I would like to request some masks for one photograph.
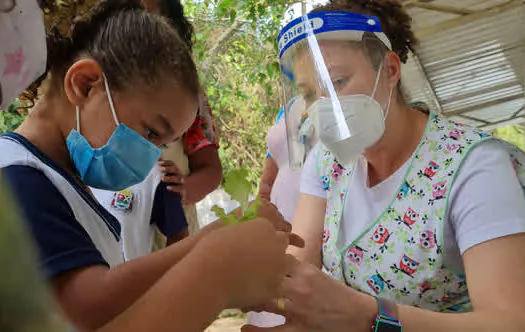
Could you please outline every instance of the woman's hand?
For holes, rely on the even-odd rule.
[[[287,272],[292,261],[291,256],[286,256],[285,251],[290,242],[290,238],[288,234],[281,232],[276,232],[271,223],[261,218],[248,222],[233,226],[224,227],[210,233],[200,241],[194,250],[212,256],[213,264],[220,264],[222,273],[217,274],[217,278],[224,278],[223,283],[231,307],[243,307],[267,301],[276,296],[281,281]]]
[[[374,320],[376,311],[375,301],[363,301],[367,295],[361,294],[342,283],[333,279],[312,265],[292,259],[291,268],[281,285],[280,298],[284,299],[284,307],[279,308],[277,303],[283,300],[275,300],[258,309],[283,315],[288,319],[285,325],[269,329],[263,329],[250,326],[245,326],[241,331],[246,332],[266,331],[271,332],[340,332],[357,331],[370,331]],[[362,316],[369,315],[369,319]]]

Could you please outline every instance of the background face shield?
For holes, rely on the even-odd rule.
[[[292,98],[284,107],[288,149],[289,156],[289,167],[292,169],[299,169],[304,163],[309,152],[313,148],[317,141],[316,133],[312,122],[308,114],[304,98],[300,95],[299,95]]]
[[[371,96],[375,90],[382,90],[380,85],[384,85],[385,81],[380,79],[379,70],[390,47],[389,41],[381,31],[379,20],[374,17],[346,12],[331,12],[313,13],[294,20],[283,29],[279,36],[280,63],[282,74],[284,97],[287,104],[285,111],[290,159],[291,166],[295,168],[302,166],[305,153],[297,150],[304,148],[300,146],[301,139],[291,102],[300,95],[304,100],[305,108],[310,123],[315,123],[316,138],[321,137],[323,142],[339,143],[355,135],[354,131],[347,120],[348,116],[340,97],[351,95]]]

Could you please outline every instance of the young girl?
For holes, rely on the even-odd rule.
[[[187,49],[174,30],[162,19],[144,11],[138,1],[108,0],[92,11],[91,18],[77,21],[68,37],[55,36],[48,48],[49,86],[30,115],[17,132],[0,137],[0,168],[22,210],[39,250],[40,267],[52,286],[53,293],[64,314],[80,330],[94,330],[113,320],[112,326],[130,325],[142,332],[147,325],[158,331],[173,327],[173,319],[177,319],[180,329],[186,331],[201,331],[218,311],[228,306],[244,306],[252,304],[272,293],[285,267],[284,248],[288,240],[274,231],[267,221],[258,221],[240,226],[213,231],[218,225],[213,225],[200,234],[158,253],[124,264],[120,243],[120,228],[118,222],[93,199],[88,186],[112,190],[120,190],[139,182],[148,174],[160,155],[158,146],[173,141],[187,129],[195,117],[199,87],[195,66]],[[7,49],[2,42],[1,54],[16,54],[23,64],[24,53],[31,54],[31,45],[23,44]],[[164,279],[120,318],[113,319],[126,310],[171,269]],[[283,220],[269,209],[262,213],[277,224]],[[24,73],[14,67],[13,75],[23,78]],[[206,284],[193,291],[192,282]],[[172,105],[176,103],[179,107],[175,112]],[[210,294],[212,299],[202,302]]]
[[[165,146],[163,150],[161,166],[153,168],[144,181],[118,192],[96,189],[91,190],[99,203],[119,220],[121,227],[122,243],[125,259],[129,260],[140,257],[177,242],[189,235],[195,234],[199,229],[195,204],[219,185],[222,176],[222,172],[212,120],[211,110],[207,104],[206,98],[202,93],[199,99],[198,113],[191,126],[180,139]],[[152,1],[142,0],[148,11],[164,16],[181,37],[188,48],[192,48],[193,27],[184,15],[183,8],[179,1]]]

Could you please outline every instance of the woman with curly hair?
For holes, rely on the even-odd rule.
[[[416,44],[410,18],[398,0],[336,0],[291,23],[281,32],[280,53],[284,82],[290,81],[311,106],[309,111],[322,144],[311,152],[303,168],[300,198],[293,222],[293,230],[305,238],[307,245],[304,250],[290,250],[299,259],[282,283],[281,296],[265,308],[286,316],[287,324],[267,331],[324,331],[329,332],[364,331],[450,332],[461,331],[525,331],[525,318],[521,309],[525,304],[525,203],[522,187],[525,183],[525,156],[521,151],[484,133],[406,104],[400,89],[401,67]],[[248,327],[244,331],[255,331],[260,329]],[[351,134],[341,134],[346,127]]]

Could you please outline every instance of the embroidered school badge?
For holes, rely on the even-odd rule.
[[[133,207],[134,195],[131,189],[126,189],[119,192],[115,192],[113,195],[113,198],[111,202],[111,206],[116,209],[121,210],[127,211],[131,211]]]

